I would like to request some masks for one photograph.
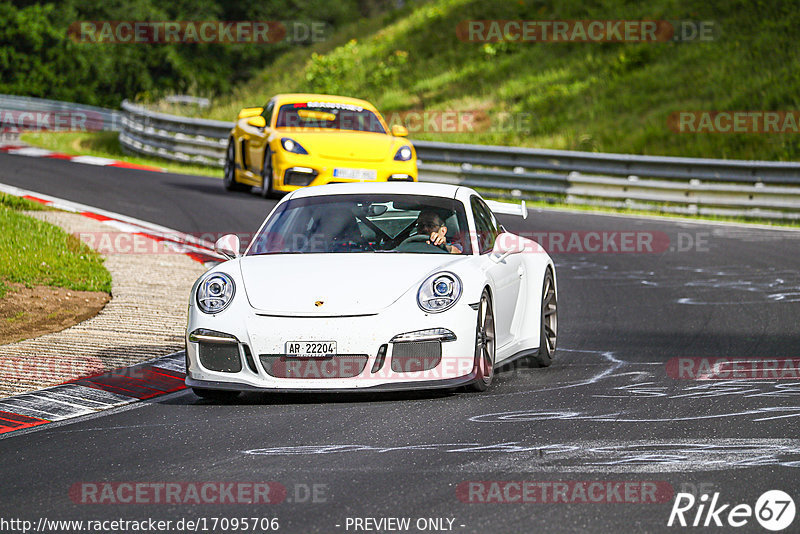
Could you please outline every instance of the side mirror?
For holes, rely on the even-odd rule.
[[[392,126],[391,131],[393,136],[398,137],[404,137],[408,136],[408,132],[407,128],[401,125],[397,124],[396,124]]]
[[[240,240],[238,236],[234,234],[227,234],[218,239],[215,244],[214,248],[217,253],[229,259],[236,259],[240,254]]]
[[[525,241],[520,237],[514,234],[507,232],[503,232],[498,235],[493,248],[492,255],[492,259],[497,263],[499,263],[506,259],[509,255],[521,253],[525,251]]]
[[[260,115],[248,119],[247,124],[254,127],[261,128],[266,127],[266,121],[264,117]]]
[[[243,108],[238,114],[237,119],[249,118],[254,116],[261,115],[264,109],[260,107],[254,107],[252,108]]]

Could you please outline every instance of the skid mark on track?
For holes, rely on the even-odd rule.
[[[366,454],[397,454],[405,458],[410,454],[476,454],[479,459],[462,464],[457,470],[465,472],[516,472],[547,471],[576,472],[666,472],[735,469],[752,467],[775,466],[800,468],[800,441],[787,439],[755,439],[746,439],[599,441],[585,441],[558,443],[528,443],[517,441],[490,443],[469,442],[457,443],[428,443],[399,446],[356,444],[331,444],[258,448],[240,451],[249,456],[301,456],[338,455],[351,453]],[[448,472],[454,468],[448,465]]]
[[[696,421],[710,419],[750,416],[758,416],[750,420],[757,422],[785,418],[800,417],[800,407],[762,407],[733,412],[701,415],[681,416],[676,415],[662,418],[636,417],[631,417],[625,412],[618,412],[602,414],[591,414],[579,411],[545,411],[525,410],[493,413],[470,417],[471,422],[488,423],[507,423],[534,422],[558,419],[559,420],[578,420],[598,422],[631,423],[668,423],[680,421]]]
[[[595,261],[581,258],[573,260],[560,260],[557,265],[558,269],[569,273],[569,279],[600,281],[608,285],[645,287],[651,289],[671,289],[673,293],[682,289],[690,290],[693,294],[672,299],[678,304],[698,306],[767,304],[800,302],[800,270],[749,265],[692,267],[688,266],[660,266],[658,271],[645,269],[629,270],[619,270]],[[736,297],[718,297],[720,291],[740,294]]]
[[[612,375],[617,370],[628,363],[627,362],[617,359],[612,351],[606,351],[558,348],[559,352],[581,353],[595,355],[599,356],[605,368],[601,371],[588,378],[529,390],[494,394],[490,397],[495,398],[514,396],[567,389],[586,386],[596,383]]]
[[[662,397],[672,399],[699,399],[726,396],[739,396],[745,398],[767,397],[786,398],[800,396],[800,382],[782,383],[774,381],[756,380],[709,380],[700,382],[696,385],[682,385],[677,392],[670,392],[668,386],[661,383],[651,382],[644,382],[619,386],[614,388],[606,394],[594,394],[593,397],[600,398]]]

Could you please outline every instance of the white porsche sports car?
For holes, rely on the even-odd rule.
[[[492,211],[528,216],[525,206],[488,202],[468,187],[423,183],[366,183],[327,185],[297,190],[284,197],[274,208],[242,255],[238,236],[228,235],[217,241],[216,251],[230,259],[210,269],[195,283],[191,293],[186,336],[187,383],[200,397],[221,398],[247,390],[309,391],[426,389],[465,386],[481,392],[490,385],[495,367],[525,356],[549,366],[556,347],[557,323],[556,272],[551,258],[537,243],[504,231]]]

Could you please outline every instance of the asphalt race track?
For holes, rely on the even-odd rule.
[[[511,232],[647,232],[664,246],[628,253],[575,250],[553,254],[558,269],[560,326],[557,358],[549,369],[518,365],[499,371],[487,394],[442,393],[302,395],[246,394],[233,403],[202,402],[188,390],[115,411],[9,435],[0,440],[0,516],[27,519],[124,519],[279,518],[279,532],[364,532],[354,518],[410,518],[409,531],[502,532],[657,532],[686,530],[667,523],[677,492],[714,495],[731,506],[719,516],[723,523],[734,504],[752,506],[766,490],[784,490],[800,504],[800,378],[764,379],[729,374],[729,379],[700,380],[675,374],[687,358],[732,358],[743,361],[800,356],[800,232],[549,211],[533,211],[528,219],[501,218]],[[0,182],[106,209],[187,232],[254,232],[273,204],[252,193],[225,194],[220,180],[0,155]],[[286,499],[276,504],[83,504],[70,489],[85,482],[276,482],[286,488]],[[468,502],[492,496],[493,489],[513,487],[489,481],[555,482],[538,486],[547,502]],[[574,489],[594,481],[660,488],[656,498],[606,491],[607,502],[592,502]],[[711,531],[766,532],[752,516],[743,528],[711,527]],[[234,529],[207,523],[207,532],[229,532]],[[688,522],[695,521],[697,505],[685,514]],[[799,518],[785,532],[799,531]]]

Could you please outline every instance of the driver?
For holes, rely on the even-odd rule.
[[[458,245],[452,244],[448,244],[446,239],[447,229],[440,215],[432,210],[424,210],[419,213],[416,223],[417,227],[417,235],[408,239],[406,243],[401,244],[405,250],[411,251],[412,242],[419,242],[420,244],[431,245],[440,248],[444,252],[455,254],[459,254],[463,251]]]

